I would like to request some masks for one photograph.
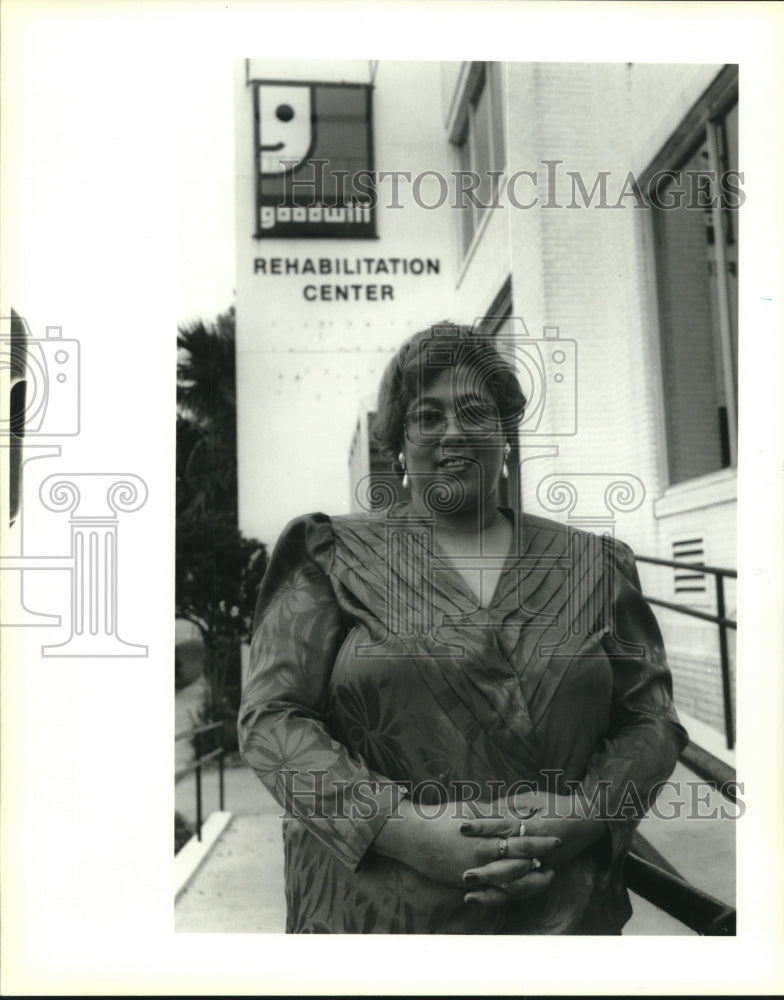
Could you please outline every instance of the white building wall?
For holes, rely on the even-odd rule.
[[[374,396],[385,364],[407,335],[450,314],[454,279],[453,233],[445,220],[450,208],[428,211],[414,203],[412,184],[399,183],[399,209],[385,207],[394,203],[391,178],[379,184],[378,240],[253,238],[253,127],[251,87],[247,86],[245,63],[238,63],[236,74],[238,259],[237,263],[238,453],[240,485],[240,525],[244,532],[272,545],[288,519],[307,511],[347,512],[351,506],[347,458],[362,397]],[[375,170],[421,172],[442,167],[445,154],[441,115],[439,66],[434,63],[388,64],[378,63],[374,94]],[[340,278],[254,273],[254,258],[299,259],[414,258],[439,260],[440,274]],[[305,284],[331,285],[345,281],[394,286],[393,301],[304,301]],[[303,78],[309,67],[298,67],[287,77],[285,64],[270,67],[253,60],[252,71],[258,78]],[[350,65],[343,77],[333,61],[328,80],[358,79],[357,65]],[[419,200],[434,204],[438,197],[423,183]],[[362,64],[369,80],[371,64]]]

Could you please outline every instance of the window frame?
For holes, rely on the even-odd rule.
[[[718,326],[713,329],[719,346],[724,392],[727,404],[729,463],[708,472],[701,472],[673,483],[670,457],[671,443],[666,411],[669,395],[665,381],[664,330],[662,324],[659,248],[652,208],[646,221],[646,240],[649,246],[649,265],[652,339],[654,348],[654,359],[659,375],[656,381],[657,417],[662,458],[659,471],[667,493],[686,489],[704,479],[721,474],[737,475],[738,421],[737,357],[732,341],[728,283],[720,278],[726,271],[727,266],[724,219],[721,198],[716,198],[717,204],[711,208],[713,232],[724,236],[713,243],[716,251]],[[720,164],[719,133],[725,118],[734,106],[739,106],[739,67],[733,64],[724,67],[688,113],[640,176],[640,186],[647,191],[652,178],[661,171],[680,169],[705,141],[708,145],[711,164]]]
[[[469,200],[468,206],[458,208],[458,242],[461,263],[467,261],[484,226],[485,214],[498,200],[500,174],[505,170],[508,152],[507,132],[500,62],[485,61],[468,63],[449,136],[456,170],[480,173],[476,159],[477,107],[484,92],[488,101],[486,144],[489,156],[489,165],[484,169],[491,179],[490,206],[479,207]],[[468,165],[460,164],[466,147]],[[496,136],[495,123],[500,124],[500,136]],[[479,191],[474,189],[473,193],[481,200]],[[454,194],[457,202],[458,189]],[[465,235],[470,226],[470,235]]]

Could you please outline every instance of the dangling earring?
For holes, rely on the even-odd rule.
[[[403,488],[407,488],[409,481],[408,474],[406,469],[404,456],[401,450],[398,457],[398,461],[402,468],[404,473],[402,483]]]
[[[503,479],[508,479],[509,475],[507,460],[509,456],[511,451],[511,445],[507,442],[504,449],[504,460],[501,474]]]

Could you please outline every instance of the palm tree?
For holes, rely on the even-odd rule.
[[[234,746],[235,718],[240,692],[239,650],[241,641],[249,638],[252,615],[259,584],[267,563],[266,546],[254,539],[245,539],[238,527],[236,436],[235,315],[233,307],[210,324],[199,320],[178,329],[177,401],[176,544],[175,596],[177,616],[193,622],[199,628],[206,650],[205,673],[208,683],[199,721],[225,721],[224,745]]]
[[[209,325],[199,320],[178,328],[177,398],[178,418],[178,513],[216,510],[237,512],[235,317],[234,306]]]

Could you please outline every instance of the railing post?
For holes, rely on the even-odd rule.
[[[224,755],[222,747],[221,752],[218,759],[219,763],[219,807],[221,812],[224,811]]]
[[[717,615],[710,615],[692,608],[680,606],[658,598],[646,597],[649,603],[703,620],[715,623],[719,629],[719,642],[726,742],[728,750],[734,749],[734,723],[732,703],[732,691],[727,633],[728,628],[737,629],[737,623],[726,619],[724,587],[723,581],[725,577],[737,579],[737,571],[700,564],[689,564],[677,561],[637,555],[637,561],[658,565],[676,567],[687,566],[691,569],[698,569],[713,576],[716,582],[716,595]]]
[[[194,738],[196,757],[196,767],[195,771],[196,781],[196,809],[197,831],[197,839],[201,842],[202,810],[201,768],[201,745],[200,734],[196,733]]]
[[[195,772],[196,778],[196,806],[197,838],[201,842],[202,810],[201,768],[201,764],[197,764]]]
[[[727,746],[730,750],[734,749],[734,728],[731,698],[731,682],[726,627],[722,621],[718,623],[723,693],[725,726]],[[723,620],[725,616],[725,606],[723,578],[720,574],[715,574],[716,588],[717,610],[718,617]]]
[[[202,814],[203,810],[202,791],[202,773],[203,765],[214,759],[218,759],[219,775],[219,800],[221,813],[225,808],[225,751],[220,733],[224,724],[220,722],[193,727],[175,735],[175,742],[188,738],[192,739],[195,755],[195,759],[189,764],[175,773],[175,784],[179,779],[194,771],[196,786],[196,833],[198,841],[202,841]],[[202,757],[203,739],[204,733],[218,733],[217,738],[209,743],[218,743]]]

